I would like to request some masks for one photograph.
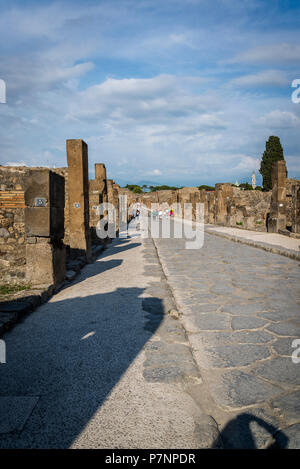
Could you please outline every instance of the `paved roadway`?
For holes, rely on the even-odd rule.
[[[212,445],[217,437],[216,423],[203,413],[184,387],[188,382],[197,383],[201,380],[182,326],[167,313],[174,309],[173,300],[167,285],[152,242],[134,237],[128,240],[115,240],[96,262],[85,267],[72,284],[57,294],[4,336],[7,349],[7,364],[0,364],[0,448],[195,448]]]
[[[297,338],[300,358],[300,270],[298,261],[230,241],[211,234],[205,234],[204,248],[193,250],[185,249],[185,241],[181,239],[156,239],[155,244],[168,282],[171,288],[197,364],[203,381],[196,391],[199,403],[219,424],[224,447],[264,447],[269,444],[269,435],[275,433],[277,444],[283,447],[300,447],[300,363],[293,363],[291,356],[296,349],[291,345]]]
[[[85,267],[78,278],[4,336],[7,348],[7,363],[0,366],[0,447],[63,448],[190,448],[212,447],[239,448],[269,447],[275,444],[281,447],[300,447],[300,364],[293,364],[291,357],[293,340],[300,337],[299,308],[299,262],[211,235],[206,235],[203,249],[187,250],[182,239],[141,239],[133,234],[130,239],[116,240],[95,263]]]

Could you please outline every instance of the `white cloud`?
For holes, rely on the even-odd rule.
[[[268,24],[265,16],[249,27],[247,14],[256,2],[238,2],[220,0],[211,4],[202,0],[179,1],[131,0],[89,2],[88,6],[70,1],[27,4],[0,12],[0,40],[2,45],[1,78],[6,80],[8,88],[7,105],[0,105],[1,160],[19,163],[20,157],[29,165],[46,164],[66,165],[65,138],[84,138],[89,145],[90,169],[94,162],[105,162],[111,177],[131,181],[134,177],[143,180],[146,173],[163,182],[186,184],[240,179],[240,175],[249,175],[262,153],[268,136],[277,129],[287,155],[296,155],[299,147],[299,126],[300,109],[275,89],[269,94],[266,86],[284,86],[290,74],[284,71],[285,65],[299,64],[299,46],[292,45],[299,32],[288,29],[283,32],[277,28],[262,30],[262,24]],[[234,56],[235,66],[220,65],[220,58]],[[255,72],[245,64],[261,64],[270,70]],[[297,167],[297,156],[292,167]],[[274,45],[251,46],[266,43]],[[280,44],[284,36],[286,45]],[[196,9],[188,11],[192,4]]]
[[[162,172],[160,170],[156,169],[154,169],[152,174],[156,176],[162,175]]]
[[[294,65],[299,64],[300,60],[300,46],[296,43],[277,43],[279,44],[261,45],[238,54],[233,58],[229,60],[228,59],[228,63],[242,63],[265,64],[289,64]]]
[[[241,76],[237,78],[231,80],[231,84],[243,87],[248,87],[271,86],[285,86],[290,83],[287,77],[286,73],[279,70],[266,70],[254,74],[250,74]]]
[[[300,125],[300,119],[294,113],[286,111],[274,110],[259,119],[259,123],[269,128],[275,128],[280,129],[291,128],[296,127]]]
[[[20,166],[26,166],[28,165],[26,161],[22,160],[20,161],[8,161],[4,164],[7,166],[13,166],[11,167]]]
[[[240,171],[244,172],[249,172],[249,174],[253,171],[258,170],[260,166],[260,159],[244,155],[240,155],[239,157],[240,161],[236,167],[236,169],[239,173]]]

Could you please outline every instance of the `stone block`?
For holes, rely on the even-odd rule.
[[[30,170],[25,180],[25,203],[27,207],[53,207],[64,208],[65,194],[65,187],[64,178],[60,175],[55,173],[48,169],[34,169]]]
[[[49,207],[25,207],[25,233],[28,238],[33,236],[40,237],[49,237],[59,239],[63,238],[64,234],[64,208],[53,207],[47,206]]]

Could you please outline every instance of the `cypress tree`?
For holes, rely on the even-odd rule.
[[[262,157],[260,169],[259,171],[262,176],[263,180],[263,190],[272,190],[272,180],[271,176],[272,170],[272,166],[275,161],[284,160],[283,149],[279,137],[275,136],[270,136],[266,144],[266,148],[264,152]]]

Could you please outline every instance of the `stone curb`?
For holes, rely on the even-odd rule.
[[[37,290],[37,294],[34,294],[34,290],[32,291],[32,295],[18,299],[13,300],[0,303],[0,337],[8,330],[10,329],[18,322],[27,314],[35,310],[39,306],[47,301],[53,294],[55,290],[53,284],[42,290]]]
[[[239,243],[258,248],[272,253],[281,255],[289,258],[295,260],[300,261],[300,251],[298,254],[296,251],[279,247],[275,245],[270,244],[257,241],[253,241],[248,239],[229,234],[216,231],[212,229],[206,229],[204,234],[211,234],[217,236]]]

